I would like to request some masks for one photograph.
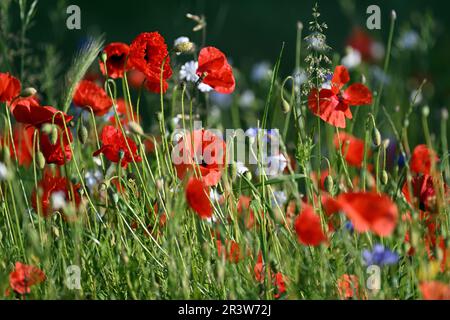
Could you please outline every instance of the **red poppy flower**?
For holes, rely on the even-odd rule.
[[[31,126],[25,126],[17,122],[14,128],[13,132],[14,144],[14,149],[11,144],[10,149],[11,157],[15,158],[16,154],[19,165],[27,167],[30,165],[33,159],[33,140],[35,128]],[[13,152],[16,151],[17,153]]]
[[[259,252],[257,260],[257,263],[255,264],[254,271],[256,281],[261,282],[265,281],[264,280],[264,266],[262,258],[262,254],[263,253]]]
[[[450,286],[438,281],[428,281],[426,282],[422,282],[420,285],[420,290],[422,294],[424,300],[450,300]]]
[[[35,96],[31,96],[27,97],[19,97],[13,100],[9,105],[11,112],[13,112],[14,108],[18,105],[20,105],[28,107],[39,107],[40,105],[38,98]]]
[[[107,113],[112,106],[113,102],[108,96],[104,89],[99,86],[95,83],[91,81],[87,80],[82,80],[78,85],[75,93],[73,98],[73,102],[76,106],[87,109],[91,108],[96,116],[101,116]]]
[[[134,158],[134,162],[141,162],[142,158],[137,154],[137,147],[134,141],[130,138],[124,136],[121,130],[115,128],[112,126],[108,125],[103,128],[101,135],[102,146],[99,150],[95,151],[93,155],[97,156],[101,153],[103,153],[107,159],[113,162],[118,163],[120,162],[121,166],[125,168],[127,167],[128,163],[132,163]]]
[[[284,277],[281,272],[279,272],[274,275],[274,279],[273,279],[275,287],[276,287],[276,293],[274,294],[274,298],[277,299],[279,299],[283,293],[284,294],[286,291],[286,287],[284,279]]]
[[[359,281],[357,275],[353,275],[343,274],[337,281],[338,292],[341,299],[350,299],[354,298],[358,299],[362,297],[362,294],[359,287]]]
[[[166,92],[168,85],[167,80],[172,76],[172,70],[170,64],[170,58],[168,54],[167,46],[163,37],[157,32],[151,32],[149,33],[142,33],[134,39],[130,46],[130,52],[128,60],[128,66],[141,72],[146,76],[146,86],[149,91],[156,93],[160,93],[161,89],[161,69],[163,66],[163,73],[162,77],[163,85],[163,92]]]
[[[37,267],[24,264],[20,262],[16,262],[14,271],[11,272],[9,276],[9,282],[12,289],[17,293],[22,295],[30,293],[32,286],[40,283],[45,281],[46,277],[45,273]]]
[[[0,102],[10,102],[20,94],[21,89],[21,85],[19,80],[12,76],[8,73],[0,73]]]
[[[235,88],[235,80],[233,75],[232,68],[229,64],[225,55],[221,51],[214,47],[205,47],[199,52],[197,75],[202,78],[204,83],[210,86],[219,93],[225,94],[229,94],[233,92]]]
[[[200,180],[196,178],[191,177],[188,182],[186,187],[186,191],[185,193],[188,204],[201,218],[208,218],[212,217],[213,209],[209,197],[209,187]]]
[[[237,206],[237,212],[240,214],[245,214],[245,219],[244,217],[245,224],[248,229],[250,229],[254,226],[255,222],[255,216],[253,211],[250,207],[251,198],[250,197],[241,195],[239,198]]]
[[[366,192],[358,192],[356,193],[351,193],[341,194],[337,199],[342,209],[351,221],[356,231],[361,232],[371,231],[382,237],[390,235],[395,228],[398,218],[398,209],[394,202],[386,195],[381,195],[376,193]]]
[[[219,238],[219,240],[216,240],[217,248],[219,257],[225,256],[226,259],[232,263],[238,263],[240,260],[242,255],[241,254],[241,250],[238,244],[233,240],[228,240],[228,238],[225,242],[225,246],[223,246],[222,242]]]
[[[208,186],[216,185],[220,180],[225,161],[226,146],[223,140],[210,131],[202,129],[203,130],[196,130],[192,133],[189,133],[184,137],[179,140],[172,153],[172,159],[174,163],[177,175],[180,179],[184,178],[187,172],[194,169],[200,172],[204,183]]]
[[[350,134],[343,132],[339,132],[339,134],[335,134],[334,139],[334,144],[337,150],[341,144],[341,150],[342,154],[346,161],[349,165],[354,166],[358,168],[361,168],[364,157],[364,141],[355,137]],[[372,152],[368,149],[368,156],[369,158]]]
[[[316,246],[323,242],[327,239],[322,229],[320,218],[317,214],[315,214],[312,206],[303,203],[302,211],[298,216],[295,221],[295,230],[297,234],[299,242],[305,245]]]
[[[44,132],[40,131],[40,149],[46,160],[46,163],[50,164],[63,165],[72,159],[72,153],[70,144],[73,140],[72,134],[70,130],[67,130],[67,135],[64,129],[58,128],[58,135],[56,143],[54,145],[51,143],[49,135],[45,134]]]
[[[372,95],[369,89],[364,85],[360,83],[356,83],[349,86],[346,90],[342,92],[343,86],[351,80],[347,69],[343,66],[337,66],[331,81],[331,89],[320,89],[319,94],[316,88],[313,89],[309,95],[308,102],[309,109],[323,120],[336,127],[342,128],[346,128],[346,118],[352,119],[352,114],[349,106],[357,106],[371,104],[372,102]]]
[[[111,43],[105,47],[103,52],[107,55],[106,66],[106,71],[103,61],[100,60],[100,69],[103,74],[104,75],[108,74],[109,77],[115,79],[122,78],[126,70],[126,63],[127,59],[130,49],[127,44],[118,42],[113,42],[115,43]]]
[[[74,204],[78,207],[81,201],[81,198],[78,191],[80,188],[79,184],[74,185],[64,177],[59,177],[57,174],[56,176],[49,172],[45,172],[42,180],[38,184],[39,194],[35,188],[32,193],[32,206],[35,211],[38,212],[38,198],[39,200],[39,207],[43,216],[48,217],[56,210],[61,208],[52,208],[52,195],[57,192],[61,192],[64,196],[67,203],[69,203],[72,196],[72,190],[73,188]]]
[[[279,299],[286,291],[286,286],[284,277],[282,273],[280,272],[275,273],[277,274],[272,274],[271,276],[273,284],[275,287],[276,291],[274,295],[274,298]],[[256,281],[261,283],[264,281],[265,275],[264,265],[261,252],[260,251],[258,255],[257,262],[254,268],[254,273]],[[269,269],[269,274],[271,274],[271,272]]]
[[[429,175],[425,174],[420,176],[416,176],[412,178],[411,185],[413,196],[412,198],[409,189],[408,184],[409,183],[405,182],[402,188],[403,193],[408,202],[416,204],[419,209],[429,211],[433,211],[436,197],[436,192],[434,187],[433,178]]]
[[[422,144],[415,147],[411,159],[411,171],[420,174],[420,173],[425,174],[430,174],[432,163],[438,163],[439,159],[434,151],[429,149],[426,145]]]
[[[27,98],[20,98],[13,102],[10,108],[13,115],[17,122],[32,125],[38,128],[42,126],[42,124],[47,123],[53,123],[61,127],[62,127],[73,119],[73,117],[51,106],[40,106],[37,98],[33,97]]]

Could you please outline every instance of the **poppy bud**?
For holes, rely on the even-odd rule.
[[[35,88],[29,87],[27,88],[26,88],[21,92],[20,96],[23,98],[27,98],[33,96],[37,93],[37,90]]]
[[[384,186],[385,185],[388,183],[388,175],[386,171],[387,170],[383,170],[382,173],[381,178],[381,182]]]
[[[230,164],[230,171],[231,177],[233,181],[236,179],[237,175],[237,167],[236,163],[232,162],[234,163]]]
[[[376,127],[374,127],[372,132],[372,136],[373,142],[376,147],[379,147],[381,144],[381,135],[379,131]]]
[[[88,136],[88,132],[87,128],[83,125],[82,124],[79,128],[78,133],[78,137],[81,143],[84,144],[86,143]]]
[[[9,161],[10,157],[11,157],[10,153],[10,149],[6,147],[7,148],[3,148],[2,146],[3,158],[6,162]]]
[[[366,84],[367,80],[365,76],[366,75],[362,75],[361,78],[361,82],[362,84]]]
[[[117,204],[119,201],[119,197],[117,193],[113,193],[112,196],[112,197],[114,204]]]
[[[45,123],[42,127],[41,130],[43,133],[49,135],[51,133],[53,126],[53,125],[49,123]]]
[[[386,149],[389,147],[390,141],[389,139],[384,139],[382,143],[383,143],[383,148]]]
[[[289,103],[283,98],[282,101],[282,109],[283,113],[288,113],[290,111],[291,107]]]
[[[37,151],[36,153],[37,163],[39,168],[42,169],[45,167],[46,161],[44,156],[42,152],[41,151]]]
[[[131,121],[128,124],[128,126],[131,132],[138,135],[143,135],[144,133],[142,128],[138,123]]]
[[[107,53],[104,51],[102,52],[100,57],[103,63],[106,63],[107,59]]]
[[[422,114],[424,117],[428,117],[430,113],[430,111],[429,106],[424,106],[422,109]]]
[[[54,145],[58,142],[58,128],[57,130],[56,126],[52,126],[52,127],[51,131],[49,135],[49,139],[51,144]]]
[[[448,110],[444,108],[443,110],[442,108],[442,119],[446,121],[448,120],[448,114],[449,116],[448,111]]]
[[[252,180],[252,175],[250,171],[246,171],[244,174],[245,178],[250,181]]]
[[[392,10],[391,13],[391,18],[392,20],[396,20],[397,19],[397,15],[395,10]]]
[[[327,175],[327,177],[325,179],[324,184],[325,188],[327,191],[327,192],[331,193],[334,186],[334,182],[332,177],[330,176],[332,175]]]

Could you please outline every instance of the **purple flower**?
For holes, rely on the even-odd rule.
[[[379,266],[396,264],[398,262],[399,258],[398,254],[385,248],[382,244],[376,244],[371,251],[367,250],[364,250],[362,255],[366,265],[377,265]]]

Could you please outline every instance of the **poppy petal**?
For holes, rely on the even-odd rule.
[[[359,83],[356,83],[351,85],[347,88],[343,94],[343,98],[347,101],[348,104],[354,106],[367,105],[372,103],[372,94],[370,90],[364,85]]]

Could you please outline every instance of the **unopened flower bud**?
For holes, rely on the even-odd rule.
[[[133,121],[130,121],[128,124],[128,126],[131,132],[138,135],[143,135],[144,133],[144,132],[141,126],[137,123]]]
[[[381,182],[384,186],[385,185],[388,183],[388,175],[386,171],[387,170],[383,170],[381,176]]]
[[[388,148],[390,144],[390,140],[388,139],[384,139],[382,143],[383,143],[383,148],[386,149]]]
[[[282,101],[282,109],[283,113],[288,113],[290,111],[291,107],[289,103],[283,98]]]
[[[430,113],[430,111],[429,106],[424,106],[422,109],[422,114],[424,117],[428,117]]]
[[[41,131],[45,134],[49,135],[51,133],[53,126],[53,125],[49,123],[45,123],[41,128]]]
[[[252,175],[250,171],[246,171],[244,174],[245,178],[250,181],[252,180]]]
[[[373,142],[376,147],[379,147],[381,144],[381,135],[379,131],[376,127],[374,127],[372,132],[372,136]]]
[[[49,135],[49,139],[51,144],[54,145],[58,142],[58,130],[56,126],[52,126],[52,127],[51,131]]]
[[[103,51],[101,54],[100,59],[101,57],[102,62],[106,63],[107,59],[107,55],[106,52]]]
[[[45,167],[46,161],[44,156],[42,152],[41,151],[37,151],[36,154],[36,158],[38,167],[41,169],[43,169]]]
[[[331,193],[334,186],[334,182],[332,177],[330,176],[332,175],[327,175],[327,177],[325,179],[324,184],[325,188],[327,191],[327,192]]]
[[[396,20],[397,19],[397,15],[395,10],[392,10],[391,13],[391,18],[392,20]]]
[[[445,121],[447,121],[449,116],[448,110],[445,108],[443,108],[442,111],[442,119]]]
[[[298,30],[302,30],[303,28],[303,23],[300,21],[298,21],[297,24],[297,28]]]
[[[29,87],[24,89],[23,89],[20,95],[23,98],[27,98],[33,96],[37,93],[37,90],[35,88]]]
[[[78,137],[81,143],[81,144],[85,144],[87,140],[88,136],[88,132],[87,128],[83,125],[82,124],[79,128],[78,133]]]

